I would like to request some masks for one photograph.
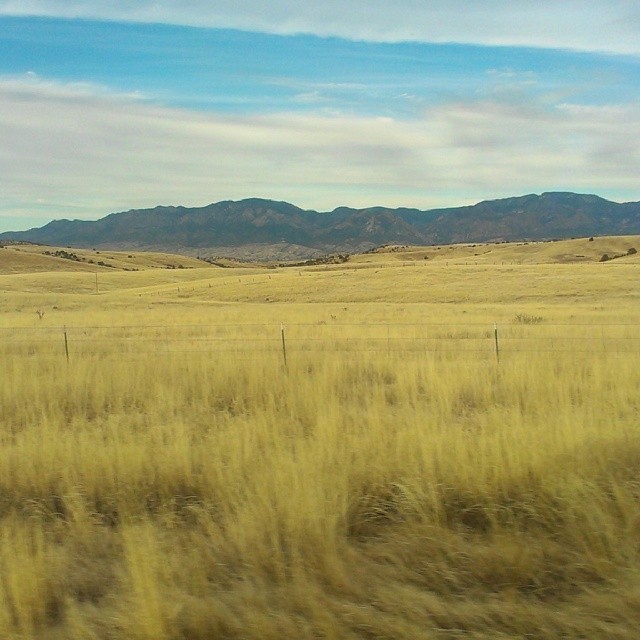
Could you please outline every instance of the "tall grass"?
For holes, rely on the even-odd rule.
[[[140,354],[92,349],[90,343],[77,345],[70,367],[59,357],[6,357],[0,393],[3,429],[0,435],[0,638],[204,639],[209,638],[635,638],[640,627],[640,481],[639,386],[637,354],[620,351],[577,352],[556,338],[554,350],[514,352],[497,366],[492,352],[457,353],[297,349],[284,370],[279,352],[263,351],[245,360],[233,352],[161,352]],[[356,336],[357,326],[341,330],[342,339]]]
[[[100,274],[98,295],[93,273],[0,275],[0,638],[27,640],[390,638],[396,639],[535,638],[635,639],[640,625],[640,480],[637,263],[513,265],[531,259],[529,245],[496,258],[470,247],[465,255],[378,255],[344,265],[303,269],[192,269]],[[285,321],[289,366],[283,366],[278,327]],[[493,351],[493,321],[499,324],[501,355],[499,366]],[[62,326],[68,327],[70,361],[64,357]],[[560,249],[549,243],[550,260]]]

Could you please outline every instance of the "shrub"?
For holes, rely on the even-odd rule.
[[[514,319],[514,322],[520,324],[528,324],[526,325],[535,324],[539,324],[544,321],[544,318],[540,316],[536,316],[524,314],[517,314]]]

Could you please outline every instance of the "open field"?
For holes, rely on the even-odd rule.
[[[44,254],[48,247],[0,248],[0,357],[2,361],[0,456],[0,637],[10,639],[362,639],[635,639],[640,625],[640,259],[627,253],[640,237],[527,244],[391,249],[352,258],[343,264],[268,269],[263,267],[221,268],[174,256],[102,253],[110,268]],[[283,363],[280,323],[286,330],[287,366]],[[500,361],[496,359],[494,322],[500,333]],[[63,329],[67,327],[69,359],[65,355]],[[621,257],[600,263],[602,253]]]

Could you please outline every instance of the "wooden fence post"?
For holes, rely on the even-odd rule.
[[[281,323],[281,331],[282,351],[283,355],[284,367],[287,368],[287,360],[286,349],[285,334],[284,323]]]
[[[494,330],[495,346],[495,350],[497,363],[501,362],[500,361],[499,342],[498,332],[498,328],[497,323],[494,323]]]
[[[63,329],[64,338],[64,342],[65,352],[67,363],[69,363],[69,355],[68,340],[66,324]]]

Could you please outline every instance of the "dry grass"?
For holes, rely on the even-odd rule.
[[[11,639],[71,639],[348,638],[441,639],[550,638],[634,639],[640,626],[640,465],[637,263],[538,265],[414,265],[393,254],[335,268],[280,270],[159,270],[104,274],[104,291],[96,295],[83,273],[0,276],[3,383],[0,387],[0,637]],[[492,350],[493,320],[499,321],[504,350],[498,367]],[[285,320],[290,350],[285,370],[278,343],[280,322]],[[61,344],[61,324],[69,325],[71,360],[67,366]]]
[[[380,249],[375,253],[354,257],[357,262],[370,262],[383,256],[390,260],[403,261],[411,260],[416,261],[432,260],[437,262],[444,261],[452,264],[497,265],[532,264],[568,264],[594,262],[599,262],[604,254],[612,257],[616,256],[626,262],[635,262],[639,260],[637,253],[628,254],[630,249],[638,249],[640,242],[640,236],[609,236],[602,237],[547,241],[449,245],[430,247],[398,247],[392,246]]]
[[[79,249],[68,247],[53,247],[41,245],[16,244],[0,248],[0,273],[74,272],[90,272],[105,273],[116,270],[131,271],[154,269],[183,269],[202,268],[208,265],[202,261],[194,258],[163,253],[138,251],[120,251]]]

